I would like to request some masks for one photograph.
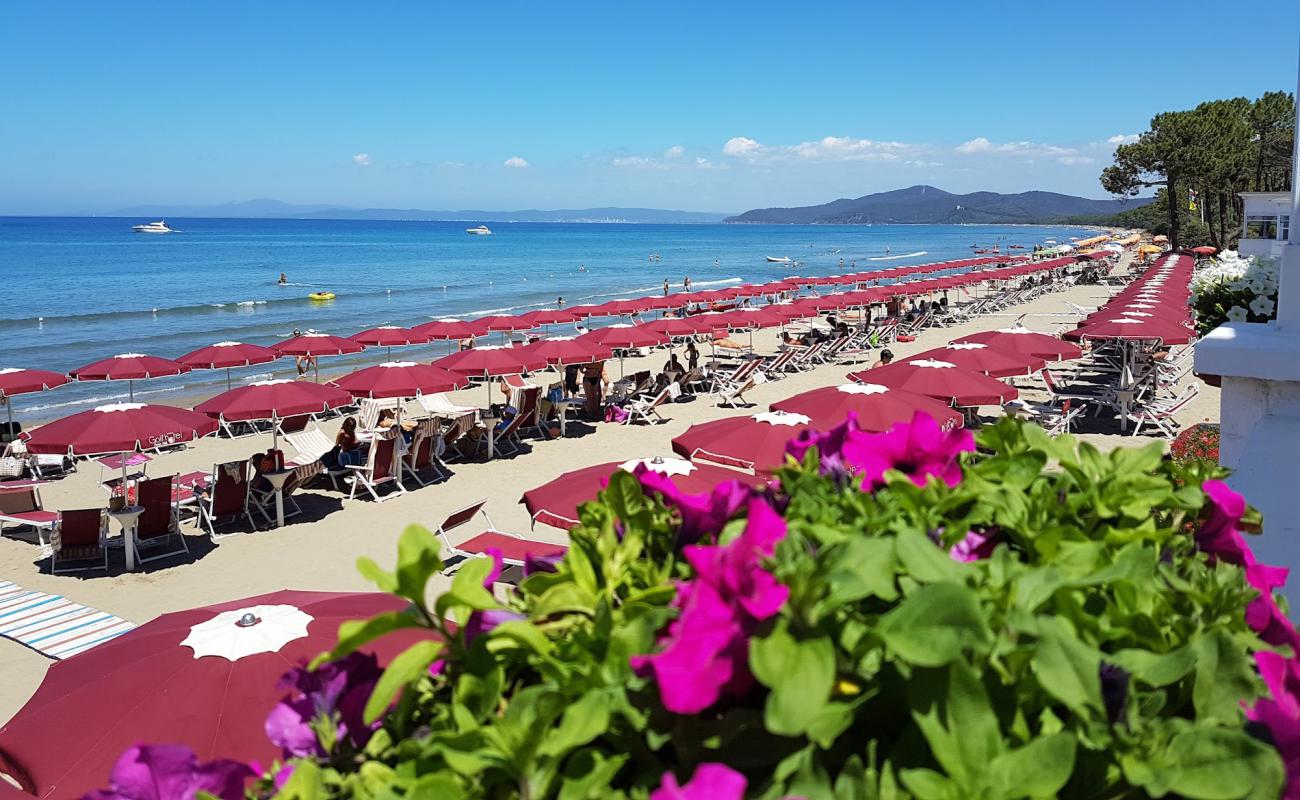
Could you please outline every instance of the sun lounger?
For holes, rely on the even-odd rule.
[[[1128,420],[1135,424],[1131,435],[1136,437],[1145,426],[1155,427],[1165,438],[1172,439],[1176,436],[1180,426],[1175,419],[1175,415],[1187,406],[1199,393],[1199,383],[1192,383],[1182,395],[1171,400],[1163,401],[1153,401],[1142,405],[1128,413]]]
[[[6,523],[19,526],[29,526],[36,531],[39,543],[43,548],[49,545],[49,535],[57,523],[58,513],[44,510],[38,484],[29,482],[12,486],[0,485],[0,534]]]
[[[136,522],[134,545],[137,563],[144,563],[188,552],[188,547],[180,530],[177,510],[174,500],[174,476],[165,476],[138,482],[136,489],[137,494],[136,503],[144,509]]]
[[[801,349],[793,346],[786,349],[780,353],[768,363],[762,367],[762,371],[771,379],[779,379],[783,377],[786,370],[799,353]]]
[[[440,435],[439,422],[435,417],[422,420],[412,433],[412,440],[407,452],[401,459],[402,475],[414,481],[422,488],[428,485],[421,476],[422,472],[431,469],[444,479],[447,477],[438,464],[437,457],[443,441]]]
[[[400,398],[388,398],[376,399],[364,398],[359,401],[358,424],[358,430],[367,431],[375,430],[378,426],[379,418],[382,411],[387,410],[396,412],[400,407]]]
[[[628,426],[639,420],[651,425],[668,421],[660,415],[657,409],[661,405],[674,401],[681,393],[680,389],[676,383],[668,383],[662,390],[655,394],[645,394],[629,402],[625,408],[627,414],[622,423]]]
[[[52,534],[52,552],[50,560],[50,573],[55,574],[98,569],[107,571],[107,550],[105,543],[108,526],[106,509],[91,509],[65,510],[58,515],[58,522]],[[68,562],[80,563],[80,566],[67,566]]]
[[[297,453],[296,460],[299,464],[322,460],[323,456],[334,449],[335,443],[318,427],[313,426],[300,432],[287,434],[285,438]],[[347,468],[340,465],[328,466],[322,461],[323,471],[337,490],[338,488],[338,478],[350,474]]]
[[[512,566],[522,566],[529,557],[544,557],[561,555],[568,549],[563,545],[526,538],[520,535],[497,530],[484,508],[487,501],[483,500],[461,509],[448,516],[437,528],[437,534],[451,553],[464,558],[486,557],[488,549],[500,550],[504,564]],[[481,512],[486,523],[487,529],[458,544],[453,544],[450,538],[450,532],[467,525]]]
[[[348,499],[356,499],[358,487],[364,488],[377,503],[394,496],[392,492],[381,497],[378,490],[386,485],[391,484],[395,487],[395,492],[405,493],[407,489],[400,483],[399,461],[397,453],[396,441],[401,433],[395,429],[388,429],[376,433],[368,450],[366,463],[362,465],[348,465],[352,483]]]
[[[458,406],[450,401],[444,394],[437,393],[435,394],[423,395],[417,398],[418,403],[431,415],[452,418],[468,413],[477,413],[477,409],[473,407]]]
[[[1059,406],[1036,404],[1021,400],[1015,400],[1003,405],[1007,413],[1023,417],[1039,425],[1050,435],[1054,436],[1070,432],[1071,425],[1082,413],[1086,407],[1085,403],[1074,403],[1067,399]]]

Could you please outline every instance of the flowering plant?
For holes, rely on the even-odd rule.
[[[1160,445],[1101,453],[1091,445],[1007,419],[976,434],[949,434],[921,416],[884,434],[865,433],[853,423],[792,443],[793,459],[767,490],[730,486],[705,497],[685,496],[650,473],[616,473],[598,500],[585,505],[564,559],[538,564],[502,599],[490,589],[500,559],[470,558],[432,605],[425,600],[428,580],[443,567],[436,538],[416,526],[403,533],[393,573],[362,559],[362,572],[411,603],[408,609],[345,625],[315,682],[296,672],[278,722],[286,754],[250,791],[287,798],[385,797],[661,800],[839,798],[942,800],[1040,798],[1300,798],[1300,665],[1293,661],[1296,635],[1274,593],[1286,571],[1256,563],[1240,527],[1248,507],[1206,464],[1187,465],[1162,457]],[[428,628],[432,635],[393,660],[378,678],[353,653],[378,635],[408,627]],[[351,689],[374,685],[358,717]],[[304,713],[324,709],[309,725],[318,741],[304,741]]]
[[[1198,334],[1202,335],[1227,321],[1242,322],[1264,322],[1275,318],[1279,284],[1278,267],[1273,260],[1241,256],[1237,251],[1223,251],[1215,261],[1195,274],[1191,284],[1193,295],[1192,302],[1196,317]]]
[[[1181,431],[1171,444],[1170,453],[1174,459],[1183,462],[1194,459],[1217,464],[1219,459],[1220,426],[1214,423],[1199,423],[1188,427]]]

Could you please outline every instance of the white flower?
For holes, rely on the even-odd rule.
[[[1248,314],[1247,310],[1239,306],[1234,306],[1226,312],[1226,317],[1229,321],[1236,322],[1244,322],[1248,319]]]
[[[1272,315],[1276,307],[1275,302],[1270,298],[1266,296],[1259,296],[1249,304],[1249,310],[1259,316],[1268,317]]]

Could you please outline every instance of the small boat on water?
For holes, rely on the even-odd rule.
[[[476,227],[466,229],[466,233],[470,235],[477,235],[481,236],[492,235],[492,231],[485,225],[481,225]]]
[[[322,291],[309,294],[308,298],[313,301],[330,301],[334,300],[336,296],[334,292],[330,291]]]
[[[789,264],[794,263],[792,259],[788,257],[777,257],[767,256],[766,261],[770,263],[774,263]]]
[[[169,227],[166,222],[162,220],[145,224],[136,225],[132,227],[133,231],[139,233],[161,234],[175,232]]]

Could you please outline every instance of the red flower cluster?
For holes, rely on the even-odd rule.
[[[1184,429],[1171,444],[1171,454],[1176,461],[1202,460],[1218,463],[1219,456],[1220,429],[1218,424],[1208,423],[1200,423]]]

